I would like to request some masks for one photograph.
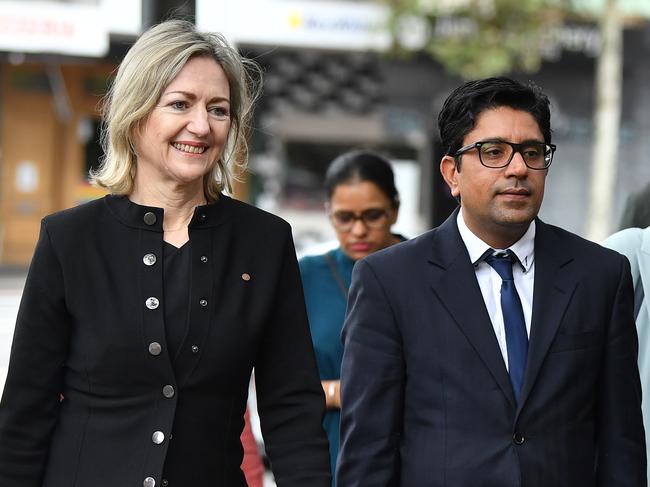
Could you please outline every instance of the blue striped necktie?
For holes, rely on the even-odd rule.
[[[500,298],[505,330],[509,373],[515,397],[519,401],[526,363],[528,347],[528,339],[522,306],[513,278],[513,264],[518,261],[516,256],[510,250],[496,255],[494,250],[490,249],[484,260],[489,265],[498,273],[502,280]]]

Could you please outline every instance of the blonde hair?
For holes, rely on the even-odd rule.
[[[90,173],[91,183],[106,188],[114,194],[130,194],[133,188],[136,171],[137,154],[134,149],[134,132],[152,111],[165,89],[178,74],[189,59],[198,56],[210,56],[222,67],[229,82],[231,125],[224,151],[214,165],[212,171],[204,176],[204,191],[207,198],[214,201],[224,189],[232,193],[233,182],[245,168],[248,157],[247,139],[250,129],[253,105],[259,94],[261,71],[257,64],[241,56],[220,34],[198,32],[192,23],[180,20],[170,20],[152,27],[144,32],[128,52],[119,67],[114,80],[103,101],[102,110],[103,119],[101,141],[105,154],[98,169]]]

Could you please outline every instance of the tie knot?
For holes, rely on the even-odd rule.
[[[491,249],[486,253],[488,254],[483,260],[494,269],[498,273],[502,280],[513,280],[513,264],[519,260],[517,258],[511,250],[501,253],[495,255],[495,251]]]

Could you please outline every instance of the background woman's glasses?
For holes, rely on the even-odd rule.
[[[377,208],[372,208],[363,211],[359,214],[349,211],[337,211],[329,214],[330,218],[335,228],[340,231],[350,231],[357,220],[362,221],[365,226],[372,229],[382,228],[386,223],[388,215],[388,210]]]

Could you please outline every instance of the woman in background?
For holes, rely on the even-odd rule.
[[[330,165],[325,175],[326,210],[339,242],[339,247],[324,254],[304,257],[299,262],[313,342],[322,385],[326,399],[327,412],[323,423],[330,442],[330,458],[333,477],[339,448],[340,395],[339,390],[340,369],[343,351],[340,336],[345,314],[348,290],[355,261],[405,239],[400,236],[391,233],[391,226],[398,220],[399,198],[390,164],[386,159],[375,153],[367,151],[351,151],[336,158]]]
[[[110,190],[109,196],[44,218],[18,313],[5,389],[0,406],[0,487],[142,486],[149,487],[221,486],[244,487],[241,438],[251,370],[255,366],[257,401],[267,451],[278,487],[330,487],[330,477],[326,438],[321,425],[324,403],[315,363],[290,227],[281,219],[224,195],[247,160],[246,137],[256,90],[249,73],[250,64],[219,35],[198,32],[190,22],[168,21],[151,28],[138,39],[121,63],[105,102],[103,139],[106,157],[93,182]]]

